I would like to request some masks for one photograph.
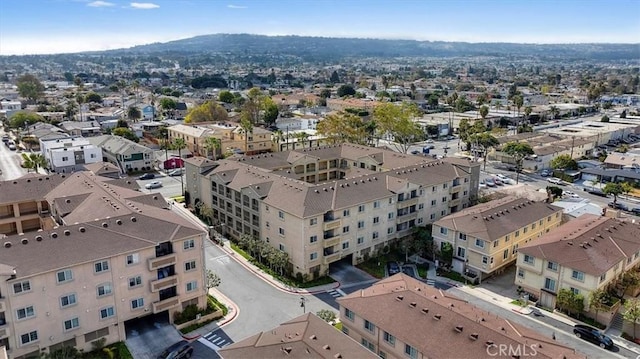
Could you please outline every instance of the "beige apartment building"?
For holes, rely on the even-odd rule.
[[[479,164],[463,159],[449,158],[442,160],[435,160],[429,157],[401,154],[387,150],[351,144],[341,144],[215,161],[193,158],[186,161],[186,188],[191,205],[203,204],[213,209],[213,222],[223,233],[235,238],[245,234],[259,238],[280,250],[288,253],[293,274],[300,273],[311,278],[326,274],[330,264],[342,260],[355,264],[382,250],[392,242],[411,234],[414,227],[426,225],[449,214],[466,208],[477,195]]]
[[[564,346],[547,336],[478,308],[466,301],[458,298],[401,273],[384,279],[367,288],[360,290],[338,299],[343,332],[381,358],[390,359],[465,358],[493,358],[500,357],[521,358],[525,357],[548,358],[587,358],[571,348]],[[501,355],[500,348],[505,348]]]
[[[621,280],[624,273],[640,265],[640,227],[637,223],[624,222],[611,218],[585,214],[546,234],[536,241],[521,247],[518,254],[515,283],[528,292],[538,296],[540,304],[548,308],[555,308],[557,294],[562,289],[568,289],[577,294],[582,294],[585,299],[585,309],[589,307],[589,294],[596,290],[606,290]]]
[[[271,132],[265,129],[258,127],[254,127],[252,131],[247,134],[236,124],[228,123],[209,124],[205,123],[200,124],[175,125],[168,128],[168,133],[169,141],[179,138],[184,139],[188,150],[195,155],[208,157],[211,151],[206,148],[206,138],[213,137],[220,139],[221,143],[221,147],[217,151],[216,157],[221,158],[223,153],[238,149],[248,154],[256,154],[271,151]]]
[[[0,241],[0,344],[5,346],[11,358],[24,358],[52,351],[66,345],[87,351],[92,350],[92,342],[104,338],[107,344],[125,340],[125,328],[131,321],[152,314],[158,314],[171,321],[174,313],[191,304],[206,306],[204,243],[206,232],[171,211],[165,199],[156,194],[145,194],[138,191],[135,181],[102,177],[89,170],[66,175],[34,176],[0,183],[0,202],[6,208],[19,208],[13,212],[15,223],[22,223],[23,231],[10,230]],[[42,217],[47,217],[52,225],[37,229],[29,224],[30,231],[23,230],[31,214],[22,203],[29,203],[31,211]]]
[[[471,282],[479,282],[483,279],[501,271],[508,265],[515,263],[518,251],[520,247],[541,236],[560,225],[562,218],[562,208],[543,202],[537,202],[526,199],[509,196],[504,198],[481,204],[447,216],[436,221],[433,226],[432,233],[436,245],[442,250],[444,242],[450,244],[453,250],[452,270],[465,275]]]

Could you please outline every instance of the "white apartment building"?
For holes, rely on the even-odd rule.
[[[60,173],[70,173],[83,168],[82,165],[93,163],[102,162],[102,149],[92,144],[87,140],[83,138],[72,138],[50,139],[40,139],[40,149],[47,162],[50,171]]]

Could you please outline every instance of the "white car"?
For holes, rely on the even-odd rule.
[[[158,181],[152,181],[154,182],[147,183],[145,186],[146,189],[153,189],[162,187],[162,182]]]
[[[563,196],[570,198],[581,198],[577,194],[571,191],[563,191]]]
[[[564,184],[563,183],[563,181],[559,178],[553,177],[551,177],[546,180],[551,183],[553,184],[560,185]]]

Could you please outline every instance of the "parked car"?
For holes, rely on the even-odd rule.
[[[170,176],[180,176],[184,173],[184,169],[180,168],[172,170],[167,174]]]
[[[554,184],[558,185],[562,185],[563,183],[563,181],[559,178],[553,177],[551,177],[547,179],[548,182]]]
[[[489,187],[496,187],[496,182],[492,179],[488,178],[485,180],[485,184]]]
[[[434,143],[434,140],[432,139],[428,139],[424,142],[427,143]]]
[[[499,186],[500,186],[504,185],[503,181],[502,181],[498,178],[493,178],[494,183]]]
[[[416,155],[420,154],[421,152],[417,150],[414,150],[410,152],[411,154]]]
[[[629,211],[629,209],[625,204],[617,202],[610,202],[606,205],[608,205],[608,207],[619,210],[628,211]]]
[[[153,179],[155,178],[155,174],[151,173],[146,173],[140,176],[139,177],[140,180],[144,180]]]
[[[593,343],[605,349],[613,350],[613,342],[611,338],[600,331],[587,325],[578,324],[574,326],[573,332],[577,337]]]
[[[157,358],[160,359],[175,359],[190,358],[193,353],[193,348],[188,341],[182,340],[170,346],[161,353]]]
[[[401,269],[397,262],[393,261],[389,261],[391,262],[387,262],[387,269],[388,273],[390,276],[401,272]]]
[[[640,215],[640,208],[636,207],[636,208],[631,209],[631,212],[635,215]]]
[[[154,182],[147,183],[145,186],[146,189],[153,189],[162,187],[162,182],[158,181],[152,181]]]
[[[584,188],[585,191],[590,194],[599,196],[604,197],[608,197],[608,195],[601,190],[597,188]]]
[[[10,139],[9,135],[3,135],[2,137],[2,141],[3,143],[7,143]]]
[[[581,198],[577,194],[571,191],[563,191],[562,194],[563,196],[571,198]]]
[[[541,176],[544,177],[548,177],[552,175],[552,172],[548,170],[542,170],[540,173]]]
[[[15,144],[10,144],[8,147],[9,149],[13,151],[17,150],[17,146],[16,148]]]

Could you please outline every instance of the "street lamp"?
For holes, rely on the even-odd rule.
[[[303,314],[306,313],[306,303],[307,299],[304,297],[300,297],[300,305],[303,309]]]

